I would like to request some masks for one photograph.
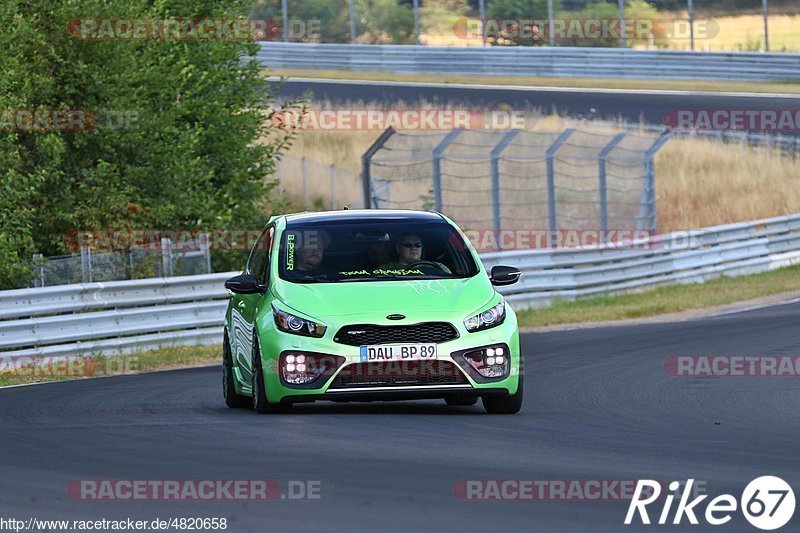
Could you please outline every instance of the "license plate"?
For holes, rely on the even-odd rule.
[[[425,344],[403,344],[360,346],[360,362],[386,361],[430,360],[437,358],[437,344],[433,343]]]

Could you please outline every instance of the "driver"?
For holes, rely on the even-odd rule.
[[[410,265],[422,261],[423,249],[423,241],[417,234],[404,234],[397,242],[395,248],[399,257],[397,261],[384,264],[379,268],[390,269],[406,268]],[[433,261],[424,261],[434,265],[443,271],[448,274],[452,273],[448,267],[440,263]]]

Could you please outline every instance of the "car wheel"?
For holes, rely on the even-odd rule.
[[[223,342],[222,380],[224,400],[229,408],[243,408],[248,406],[250,402],[248,397],[240,395],[236,392],[234,380],[233,364],[232,355],[227,334],[225,331]]]
[[[471,406],[476,404],[478,400],[477,396],[458,395],[454,396],[445,397],[445,401],[447,405],[452,406]]]
[[[266,391],[261,363],[260,351],[257,340],[256,345],[253,350],[252,371],[252,392],[253,390],[252,404],[255,411],[260,414],[283,412],[287,411],[290,405],[274,404],[268,402],[266,395]]]
[[[482,397],[483,405],[487,412],[493,414],[514,414],[520,411],[523,401],[523,376],[520,374],[517,392],[513,394],[499,396],[495,395]]]

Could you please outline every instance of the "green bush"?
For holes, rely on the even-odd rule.
[[[487,4],[487,18],[495,20],[502,19],[530,20],[528,19],[546,20],[548,16],[547,0],[495,0]],[[487,41],[491,44],[527,46],[533,46],[547,44],[548,40],[543,34],[537,38],[528,38],[511,35],[505,36],[489,30]],[[562,6],[561,0],[553,0],[554,17],[558,17]]]
[[[222,18],[245,12],[245,5],[227,0],[73,0],[69,2],[32,2],[25,0],[7,0],[0,5],[0,19],[7,30],[0,35],[3,52],[0,73],[0,110],[85,110],[120,113],[136,119],[125,129],[98,127],[89,131],[33,131],[6,128],[0,135],[0,289],[25,285],[30,278],[30,257],[35,251],[47,256],[72,252],[64,236],[77,229],[116,228],[176,229],[250,228],[264,225],[264,216],[253,205],[273,188],[273,182],[264,179],[273,172],[273,155],[291,140],[263,119],[271,99],[265,88],[264,73],[256,61],[242,61],[242,56],[256,53],[258,45],[244,40],[82,40],[67,33],[70,21],[87,18]],[[271,139],[269,143],[254,142],[265,134]]]

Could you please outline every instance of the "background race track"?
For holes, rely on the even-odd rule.
[[[677,110],[800,110],[800,97],[796,95],[750,94],[644,90],[553,88],[539,87],[508,87],[493,85],[438,84],[403,82],[332,80],[305,78],[293,78],[284,82],[279,94],[283,98],[297,98],[310,93],[315,101],[329,101],[333,106],[356,102],[412,106],[421,103],[497,109],[504,105],[516,110],[539,109],[545,113],[557,112],[569,116],[591,116],[594,108],[594,118],[615,120],[621,118],[628,122],[642,122],[653,125],[663,125],[666,115]],[[781,132],[791,135],[797,132]]]
[[[765,474],[781,476],[795,488],[800,486],[798,406],[800,402],[799,378],[689,378],[668,376],[663,366],[669,355],[800,354],[800,305],[792,304],[688,322],[528,334],[522,336],[527,372],[525,408],[518,416],[486,416],[481,406],[450,408],[440,402],[300,405],[289,415],[259,416],[248,410],[227,410],[222,401],[217,367],[0,389],[0,460],[2,464],[0,515],[22,519],[29,517],[64,519],[204,517],[228,517],[230,531],[508,531],[579,531],[622,530],[627,504],[619,501],[479,502],[457,500],[452,485],[464,479],[704,479],[712,496],[726,492],[738,496],[749,480]],[[83,479],[243,479],[322,480],[322,501],[224,502],[86,502],[73,500],[65,493],[68,480]],[[756,531],[739,517],[715,531]],[[798,527],[797,513],[787,529]]]

